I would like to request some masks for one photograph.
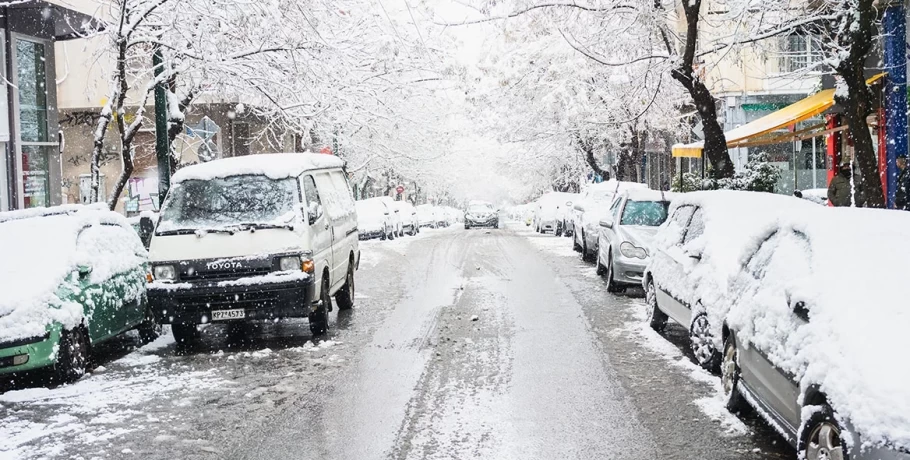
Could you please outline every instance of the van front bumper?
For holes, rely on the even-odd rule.
[[[203,324],[213,322],[227,322],[239,320],[261,320],[308,317],[316,306],[315,297],[315,277],[308,276],[304,278],[287,281],[249,283],[245,279],[216,282],[172,283],[153,282],[148,285],[149,303],[161,323]],[[243,316],[224,320],[213,320],[213,311],[243,309]]]

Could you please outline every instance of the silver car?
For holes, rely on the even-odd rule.
[[[652,240],[659,226],[666,220],[671,198],[671,193],[649,190],[635,189],[621,192],[614,201],[608,213],[600,222],[596,261],[598,274],[606,278],[608,292],[618,292],[631,285],[641,285],[643,274],[649,260]]]

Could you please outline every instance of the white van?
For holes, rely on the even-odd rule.
[[[163,204],[149,247],[152,275],[148,288],[149,301],[161,323],[172,323],[172,331],[179,344],[198,338],[197,324],[297,317],[308,317],[312,334],[323,334],[327,328],[332,294],[341,310],[354,306],[354,272],[359,263],[358,231],[354,204],[341,159],[326,154],[267,154],[228,158],[183,168],[173,176],[171,188]]]

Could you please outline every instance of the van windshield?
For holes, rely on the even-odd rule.
[[[183,230],[199,230],[218,229],[240,225],[287,226],[293,217],[295,204],[299,203],[299,188],[295,179],[289,178],[275,180],[261,175],[240,175],[206,180],[187,180],[175,185],[170,191],[161,212],[161,219],[157,228],[158,234]]]

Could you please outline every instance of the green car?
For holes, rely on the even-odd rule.
[[[143,341],[155,340],[161,328],[148,308],[146,290],[148,271],[147,253],[138,235],[121,215],[101,208],[75,205],[0,213],[0,345],[0,375],[49,368],[53,370],[54,380],[71,383],[81,377],[90,366],[92,346],[135,328]]]

